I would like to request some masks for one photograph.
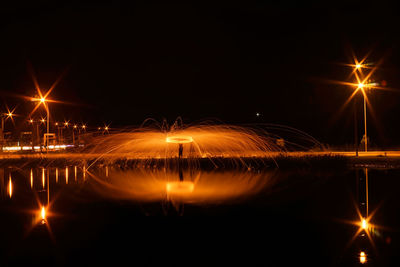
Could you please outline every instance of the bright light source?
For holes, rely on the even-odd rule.
[[[166,142],[169,143],[176,143],[178,144],[189,143],[193,142],[193,138],[190,136],[170,136],[166,138]]]
[[[359,83],[358,86],[358,88],[362,89],[365,85],[363,84],[365,83]]]
[[[359,259],[361,264],[367,263],[366,262],[367,260],[365,252],[361,251],[360,254],[360,255]]]
[[[40,102],[43,103],[47,100],[43,97],[41,99],[40,97]]]
[[[12,117],[14,115],[10,112],[8,113],[7,114],[8,117]]]
[[[46,210],[44,206],[42,206],[40,213],[41,223],[44,224],[46,223]]]
[[[368,223],[366,219],[364,217],[361,221],[361,228],[365,230],[369,229],[368,228]]]
[[[357,69],[359,69],[363,66],[360,64],[356,64],[355,67]]]

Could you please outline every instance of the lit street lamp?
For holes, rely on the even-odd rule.
[[[0,115],[1,117],[1,142],[3,147],[4,143],[4,136],[5,120],[9,119],[10,118],[11,120],[13,115],[14,117],[13,111],[15,110],[9,111],[9,109],[7,113],[4,113]]]
[[[33,101],[39,102],[39,106],[41,104],[43,104],[45,108],[47,113],[46,120],[47,127],[46,133],[46,137],[44,141],[46,148],[48,148],[49,129],[50,115],[49,105],[48,103],[49,101],[43,96],[39,97],[41,98],[32,98],[32,102]],[[44,122],[43,120],[42,122]]]
[[[361,90],[362,94],[363,94],[364,110],[364,138],[365,152],[367,152],[368,146],[367,129],[367,118],[366,114],[367,110],[366,105],[366,95],[365,88],[367,88],[365,84],[363,83],[359,83],[357,89]]]

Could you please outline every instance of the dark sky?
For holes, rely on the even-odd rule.
[[[370,62],[375,62],[384,57],[384,62],[374,76],[377,81],[385,80],[390,88],[400,88],[399,37],[400,15],[395,7],[380,1],[372,5],[362,1],[314,1],[259,1],[265,3],[219,4],[156,4],[112,1],[94,2],[81,1],[60,3],[53,1],[35,1],[31,4],[13,3],[0,7],[0,87],[4,103],[16,107],[21,121],[33,104],[16,98],[12,95],[33,95],[35,91],[27,65],[32,65],[41,87],[45,90],[66,70],[66,74],[52,93],[51,98],[72,102],[76,105],[53,104],[51,108],[56,120],[84,121],[93,126],[109,123],[113,126],[138,125],[148,117],[171,122],[180,115],[186,124],[211,117],[230,123],[275,123],[294,127],[307,132],[324,143],[344,144],[353,142],[354,132],[353,111],[349,108],[338,114],[340,108],[352,91],[347,87],[329,84],[323,80],[345,80],[351,71],[339,63],[351,63],[349,56],[352,48],[360,58],[371,50]],[[400,94],[396,92],[376,92],[370,96],[379,124],[369,117],[369,128],[372,142],[380,146],[400,145],[396,138],[400,135]],[[360,137],[362,130],[362,98],[359,96],[358,113]],[[256,117],[258,111],[262,116]]]

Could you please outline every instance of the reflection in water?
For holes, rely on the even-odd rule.
[[[57,184],[58,182],[58,168],[56,168],[55,171],[55,178]]]
[[[274,181],[273,177],[273,173],[261,172],[262,173],[232,171],[216,172],[194,172],[187,171],[180,174],[177,172],[168,172],[160,170],[147,171],[143,169],[135,169],[137,170],[124,171],[114,170],[109,173],[109,179],[88,172],[97,183],[93,185],[103,195],[114,198],[129,199],[144,201],[165,201],[165,200],[183,203],[218,203],[222,202],[250,196],[258,193],[268,186],[272,185]],[[180,181],[181,174],[185,181]]]
[[[65,179],[67,185],[68,183],[68,167],[66,167],[65,170]]]
[[[359,260],[361,264],[363,264],[367,262],[367,260],[365,252],[361,251],[360,254]]]
[[[74,166],[74,178],[76,182],[77,180],[77,166]]]
[[[31,168],[30,173],[30,184],[32,190],[33,187],[33,171]]]
[[[42,168],[42,187],[44,190],[45,186],[45,170],[46,169]]]
[[[13,189],[12,181],[11,177],[11,173],[9,173],[9,178],[8,189],[8,193],[10,198],[12,197]]]

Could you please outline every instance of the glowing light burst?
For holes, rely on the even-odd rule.
[[[99,153],[110,158],[114,156],[117,158],[125,157],[129,159],[161,159],[176,158],[178,155],[178,146],[182,146],[182,157],[188,159],[211,158],[229,158],[256,157],[270,157],[272,152],[278,152],[282,150],[276,143],[274,139],[265,132],[260,134],[254,130],[243,127],[227,125],[195,125],[178,129],[178,130],[163,131],[152,128],[142,128],[128,132],[115,133],[109,136],[101,136],[88,146],[87,151],[93,153]]]
[[[353,203],[356,209],[356,212],[358,216],[358,220],[354,221],[344,220],[339,220],[343,223],[351,225],[357,227],[357,230],[348,243],[347,246],[348,248],[356,239],[356,238],[360,236],[360,234],[367,236],[368,239],[370,244],[372,245],[373,249],[377,249],[376,248],[373,238],[371,234],[375,232],[375,231],[379,229],[382,229],[391,230],[387,228],[386,227],[371,223],[372,218],[373,218],[380,206],[379,204],[377,207],[367,216],[369,217],[363,217],[355,201]]]

